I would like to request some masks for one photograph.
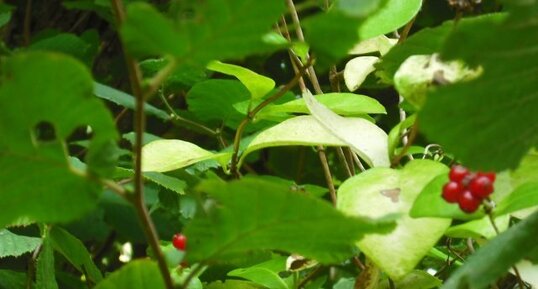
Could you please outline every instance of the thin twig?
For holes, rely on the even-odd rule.
[[[161,92],[159,93],[158,93],[168,110],[171,115],[172,119],[172,121],[178,124],[183,125],[196,131],[204,134],[210,136],[216,137],[218,134],[218,132],[212,129],[201,124],[188,119],[184,118],[177,114],[168,101],[162,92]]]
[[[418,131],[418,122],[416,119],[413,125],[410,130],[410,133],[407,144],[404,145],[404,146],[398,155],[394,157],[391,163],[391,167],[394,167],[399,164],[400,160],[406,155],[410,147],[413,143],[417,135]]]
[[[27,0],[26,2],[24,22],[23,26],[24,36],[24,45],[27,46],[30,44],[31,32],[31,20],[32,4],[32,0]]]
[[[136,99],[134,123],[135,136],[134,153],[134,166],[135,170],[134,183],[134,195],[133,204],[142,223],[142,227],[151,248],[156,258],[162,277],[167,289],[172,289],[174,288],[170,273],[163,254],[159,244],[159,238],[157,232],[145,205],[141,157],[142,156],[143,134],[145,130],[145,118],[144,109],[146,93],[145,95],[142,89],[142,74],[138,65],[134,59],[126,52],[124,54],[130,81],[132,91]],[[122,0],[111,0],[118,27],[124,22],[125,16],[125,12]],[[160,78],[161,82],[166,78]],[[153,86],[159,86],[154,83]]]
[[[324,172],[325,179],[328,186],[329,191],[331,200],[334,206],[336,206],[337,200],[336,192],[334,184],[328,163],[324,147],[320,145],[321,146],[317,146],[318,155],[322,164],[322,168]]]
[[[180,289],[187,289],[189,285],[189,284],[192,280],[204,267],[205,266],[201,263],[200,262],[195,268],[190,271],[189,275],[184,279],[183,283],[180,287]]]
[[[352,177],[354,174],[352,173],[348,163],[345,155],[343,151],[342,147],[337,147],[336,149],[340,162],[342,165],[347,174],[348,177]]]

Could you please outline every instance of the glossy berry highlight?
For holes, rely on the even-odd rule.
[[[482,198],[476,198],[470,191],[466,190],[460,195],[460,196],[458,200],[458,204],[461,210],[467,213],[472,213],[476,211],[480,206],[482,202]]]
[[[172,239],[172,243],[175,248],[181,251],[185,251],[186,245],[187,240],[185,235],[181,234],[175,234]]]
[[[449,182],[443,185],[442,196],[445,201],[449,203],[458,203],[461,210],[467,213],[473,213],[479,208],[485,198],[489,197],[494,192],[494,186],[493,186],[496,176],[494,172],[473,172],[461,165],[457,165],[452,167],[449,173]]]
[[[463,187],[460,182],[459,184],[458,182],[450,181],[450,182],[444,185],[443,190],[442,196],[446,201],[450,203],[454,203],[458,202],[459,197],[463,191]]]
[[[482,199],[488,197],[493,191],[494,190],[492,180],[486,176],[481,176],[479,175],[470,181],[469,185],[469,189],[472,194],[477,198],[481,198]]]

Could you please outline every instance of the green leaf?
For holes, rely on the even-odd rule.
[[[461,288],[476,289],[480,289],[487,288],[500,277],[506,273],[510,267],[528,255],[528,253],[537,248],[536,237],[538,234],[538,211],[528,218],[517,224],[490,241],[479,249],[477,252],[467,259],[463,266],[453,273],[440,289],[457,289]]]
[[[422,107],[426,99],[427,92],[437,85],[437,83],[452,83],[462,81],[467,81],[476,77],[482,73],[480,69],[473,70],[468,68],[460,61],[456,61],[444,62],[439,60],[437,54],[431,55],[418,55],[412,56],[404,61],[394,76],[394,84],[400,95],[417,109]]]
[[[347,53],[359,39],[358,29],[362,22],[361,18],[352,17],[347,15],[338,9],[332,9],[327,13],[319,14],[305,19],[302,24],[305,28],[305,34],[306,40],[316,55],[317,64],[321,66],[322,70],[327,68],[335,63],[341,58],[347,55]],[[333,36],[338,35],[338,37]]]
[[[494,214],[499,216],[511,213],[528,208],[538,206],[538,182],[529,182],[518,187],[511,193],[507,197],[500,201],[494,211]]]
[[[368,163],[371,167],[386,167],[390,166],[390,162],[388,158],[388,136],[382,129],[368,121],[358,118],[345,118],[338,115],[316,100],[311,93],[308,91],[302,95],[309,110],[318,122],[336,137],[345,143],[356,153]]]
[[[422,0],[408,0],[404,1],[396,0],[387,0],[385,4],[374,14],[365,19],[364,23],[359,27],[359,34],[362,39],[367,39],[392,32],[403,26],[414,18],[421,8]]]
[[[144,172],[143,175],[144,179],[145,179],[162,187],[180,194],[185,194],[184,190],[187,186],[186,182],[180,179],[157,172]],[[116,170],[115,178],[129,178],[134,176],[134,170],[118,167]]]
[[[88,38],[92,38],[96,40],[95,42],[90,41],[90,39],[85,39],[74,34],[68,33],[60,33],[33,43],[28,48],[29,50],[38,51],[45,51],[65,53],[74,57],[85,63],[88,67],[92,66],[93,61],[98,49],[98,33],[94,30],[90,30],[84,34]]]
[[[432,179],[422,190],[416,199],[410,211],[410,216],[414,218],[429,217],[436,217],[447,218],[462,219],[466,220],[471,219],[476,219],[484,216],[484,212],[480,210],[472,214],[466,214],[459,208],[457,204],[451,204],[446,202],[441,195],[443,186],[449,181],[448,174],[442,174]]]
[[[120,29],[122,39],[125,46],[132,55],[139,57],[171,54],[178,56],[186,52],[187,47],[181,42],[186,42],[187,35],[178,33],[175,28],[173,22],[161,14],[150,4],[140,2],[131,4],[127,8],[127,17]]]
[[[393,213],[404,214],[398,221],[396,229],[387,235],[368,235],[358,242],[359,247],[369,258],[392,278],[398,281],[411,271],[436,243],[450,224],[450,219],[426,218],[413,218],[408,215],[410,209],[415,199],[423,188],[436,176],[442,174],[447,174],[448,168],[442,164],[428,160],[416,160],[409,162],[401,171],[387,168],[374,168],[348,179],[339,187],[338,194],[337,207],[346,214],[374,218]]]
[[[54,254],[50,239],[46,236],[43,240],[43,244],[36,263],[36,276],[35,285],[37,289],[58,289],[58,285],[56,281],[55,273],[54,260]]]
[[[431,275],[424,271],[415,270],[410,273],[406,275],[403,279],[398,281],[394,283],[394,288],[403,289],[426,289],[437,288],[442,285],[442,281],[439,279]],[[380,284],[379,289],[387,289],[391,288],[388,281],[386,281]]]
[[[0,258],[11,256],[13,257],[17,257],[25,253],[34,251],[41,243],[41,239],[39,238],[23,236],[14,234],[9,231],[4,229],[5,230],[0,230]]]
[[[240,66],[229,64],[223,63],[219,61],[213,61],[208,64],[207,69],[221,73],[234,76],[241,81],[242,84],[247,88],[251,95],[251,99],[259,99],[263,97],[268,93],[275,87],[275,83],[272,79],[256,73],[250,70]]]
[[[82,273],[85,274],[88,279],[95,283],[101,281],[102,277],[101,273],[92,260],[91,256],[82,242],[72,235],[59,227],[54,227],[50,228],[49,237],[52,245],[55,250],[59,252],[78,270]]]
[[[104,99],[133,110],[135,109],[135,100],[133,96],[111,87],[97,82],[94,82],[94,94],[98,97]],[[151,105],[151,104],[145,103],[144,109],[147,114],[155,116],[163,120],[170,120],[170,115],[166,112]]]
[[[174,24],[166,18],[148,4],[135,3],[128,6],[127,19],[122,28],[122,39],[131,53],[140,56],[171,54],[181,60],[180,65],[195,66],[205,66],[210,60],[237,58],[246,56],[250,54],[272,50],[273,46],[269,45],[263,40],[263,36],[270,31],[273,24],[277,22],[285,7],[281,1],[231,0],[209,0],[186,6],[186,11],[179,11],[178,18]]]
[[[535,24],[538,19],[538,14],[533,14],[526,17],[511,15],[503,23],[478,22],[471,26],[465,27],[457,26],[443,47],[443,56],[449,59],[459,58],[474,66],[482,66],[484,71],[481,77],[467,82],[442,87],[432,92],[419,116],[421,129],[430,140],[442,144],[445,150],[454,154],[469,167],[478,169],[499,171],[508,168],[515,168],[530,148],[538,144],[538,128],[529,124],[538,121],[536,110],[538,106],[538,96],[536,84],[538,80],[538,55],[534,49],[538,44],[538,31]],[[523,9],[537,9],[538,3],[531,1]],[[518,89],[513,89],[516,82]],[[519,1],[516,5],[522,5]]]
[[[228,273],[228,276],[238,277],[246,279],[263,286],[268,288],[281,289],[289,289],[288,284],[277,274],[280,272],[285,271],[286,259],[288,258],[281,256],[283,257],[277,257],[273,259],[260,264],[255,265],[247,268],[240,268],[233,270]]]
[[[490,239],[496,236],[497,234],[490,221],[488,216],[486,216],[481,219],[472,221],[462,224],[450,227],[445,233],[446,236],[454,238],[485,238]],[[498,228],[501,232],[506,230],[509,225],[510,217],[509,215],[505,215],[494,219],[495,223]]]
[[[25,217],[35,221],[52,222],[68,221],[81,216],[93,208],[101,188],[99,184],[83,176],[87,172],[80,172],[70,166],[63,143],[76,129],[88,125],[92,128],[92,137],[85,161],[88,165],[89,173],[98,175],[107,174],[113,169],[115,161],[114,155],[109,153],[115,149],[113,142],[117,139],[114,123],[110,113],[100,101],[92,96],[93,84],[89,71],[80,63],[69,57],[56,54],[36,52],[15,55],[3,63],[0,90],[0,136],[0,165],[2,169],[0,173],[0,200],[0,228],[20,217]],[[16,95],[17,101],[12,101]]]
[[[247,155],[254,151],[269,147],[286,146],[313,146],[317,145],[332,146],[348,146],[348,143],[338,138],[317,121],[313,116],[308,115],[291,118],[276,125],[257,134],[250,142],[242,154],[239,163],[242,164]],[[376,139],[367,139],[373,135],[369,133],[369,129],[375,125],[361,118],[349,118],[345,120],[346,128],[353,128],[348,132],[352,132],[363,137],[364,145],[371,145],[372,149],[375,149]],[[385,152],[379,151],[379,158],[382,158],[381,154]]]
[[[420,29],[422,30],[416,32],[403,42],[393,47],[387,54],[382,57],[381,61],[378,65],[384,72],[387,76],[387,78],[391,80],[402,63],[408,58],[413,55],[429,55],[438,52],[440,52],[446,39],[454,29],[455,25],[453,21],[448,21],[437,27]],[[471,27],[478,22],[487,22],[493,25],[503,19],[504,14],[488,14],[474,17],[466,17],[459,20],[457,24],[458,28],[462,29],[467,27]]]
[[[189,111],[193,113],[199,119],[203,121],[211,121],[217,120],[225,123],[225,125],[231,128],[235,128],[245,116],[234,108],[233,104],[244,101],[249,100],[249,91],[239,81],[231,80],[226,80],[212,79],[195,84],[186,96]]]
[[[340,115],[349,116],[361,116],[365,114],[386,114],[386,110],[376,99],[363,95],[351,93],[327,93],[325,94],[317,95],[313,96],[322,104],[326,106],[331,110]],[[272,105],[265,108],[258,114],[262,118],[264,114],[289,113],[299,113],[310,114],[303,97],[282,104]]]
[[[356,0],[341,0],[335,3],[337,8],[345,14],[355,17],[363,17],[369,15],[377,9],[380,5],[382,1],[380,0],[354,1]]]
[[[28,288],[26,287],[27,279],[26,272],[19,272],[8,270],[0,270],[0,288],[3,289],[24,289]]]
[[[142,171],[147,172],[164,172],[179,169],[204,160],[213,159],[222,159],[232,154],[229,153],[214,153],[201,148],[198,146],[192,143],[180,140],[157,140],[145,145],[142,150]]]
[[[185,235],[190,239],[186,257],[191,262],[204,260],[209,262],[226,261],[233,257],[238,257],[250,251],[274,249],[291,252],[325,263],[338,262],[352,256],[354,242],[367,233],[386,232],[393,223],[387,220],[375,220],[345,216],[320,199],[295,192],[290,192],[288,187],[261,179],[246,177],[240,180],[227,183],[220,181],[209,181],[202,183],[198,189],[210,195],[218,205],[199,215],[185,228]]]
[[[519,186],[529,182],[534,182],[538,181],[538,153],[536,150],[532,150],[524,157],[516,170],[512,171],[511,176],[512,183],[515,188],[519,187]]]
[[[121,288],[140,289],[165,289],[165,286],[158,268],[157,264],[149,260],[136,260],[129,263],[120,269],[107,276],[108,277],[93,287],[96,289],[117,289]]]
[[[374,66],[379,60],[379,58],[374,56],[360,56],[355,58],[354,58],[347,62],[344,71],[344,78],[346,86],[348,90],[353,91],[357,90],[371,72],[376,71]]]

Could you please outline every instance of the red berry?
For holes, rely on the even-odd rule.
[[[469,170],[466,168],[460,165],[456,165],[451,168],[449,175],[450,180],[456,182],[460,182],[469,174]]]
[[[454,203],[458,202],[458,200],[464,188],[463,188],[462,184],[457,182],[451,181],[444,185],[443,189],[442,196],[448,203]]]
[[[493,192],[494,188],[493,189],[493,184],[490,178],[484,175],[481,176],[479,175],[470,181],[469,188],[470,192],[472,193],[475,198],[479,198],[482,199],[487,197]]]
[[[174,247],[179,250],[182,251],[184,251],[186,247],[186,236],[182,234],[175,234],[173,237],[172,242]]]
[[[494,172],[479,172],[478,171],[477,176],[484,176],[488,178],[492,183],[495,181],[496,177],[496,173]]]
[[[474,197],[472,193],[470,191],[466,190],[459,196],[458,203],[461,210],[467,213],[472,213],[476,211],[479,207],[481,205],[482,199]]]

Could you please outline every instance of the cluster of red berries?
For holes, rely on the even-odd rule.
[[[461,210],[467,213],[473,213],[479,208],[483,200],[488,197],[494,190],[493,184],[495,180],[496,176],[494,172],[472,172],[460,165],[456,165],[451,168],[449,175],[450,180],[443,188],[442,196],[448,203],[458,203]]]
[[[175,234],[172,239],[172,243],[175,248],[181,251],[185,251],[186,245],[187,240],[185,235],[181,234],[177,233],[179,234]]]

